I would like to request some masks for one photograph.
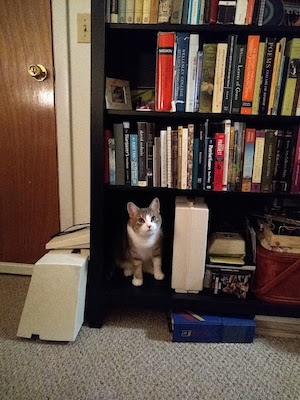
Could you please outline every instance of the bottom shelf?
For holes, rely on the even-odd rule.
[[[94,303],[92,313],[89,313],[89,325],[98,327],[102,325],[105,314],[109,311],[110,307],[123,307],[130,306],[146,308],[158,308],[163,310],[178,309],[189,309],[204,314],[225,315],[251,317],[255,315],[267,315],[300,318],[300,306],[276,304],[263,302],[256,298],[250,293],[247,299],[243,300],[228,296],[220,296],[214,295],[205,290],[196,294],[175,293],[170,287],[170,283],[167,279],[163,281],[155,281],[152,276],[146,276],[142,287],[134,287],[131,282],[131,278],[114,279],[106,282],[101,294],[101,303],[98,308]]]

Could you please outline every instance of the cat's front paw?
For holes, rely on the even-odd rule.
[[[138,287],[143,285],[143,279],[135,278],[133,278],[132,283],[134,286]]]
[[[129,268],[125,268],[127,269],[124,269],[124,276],[127,277],[134,275],[133,274],[133,270]]]
[[[159,271],[161,272],[158,272],[154,273],[154,278],[157,280],[163,280],[165,276],[163,272]]]

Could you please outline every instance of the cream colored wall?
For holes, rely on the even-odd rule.
[[[56,80],[55,84],[58,149],[61,222],[61,229],[77,223],[89,222],[90,216],[90,97],[90,43],[77,43],[77,13],[90,13],[90,0],[52,0],[54,60]]]

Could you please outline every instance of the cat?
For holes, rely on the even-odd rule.
[[[140,208],[132,202],[127,202],[127,211],[129,216],[125,232],[123,239],[122,248],[120,253],[116,260],[117,265],[122,269],[126,277],[133,276],[132,283],[135,286],[141,286],[143,283],[143,273],[147,272],[152,274],[156,280],[164,280],[164,274],[161,269],[162,259],[162,248],[163,236],[161,227],[162,223],[162,218],[160,212],[160,203],[158,198],[154,198],[148,208]]]

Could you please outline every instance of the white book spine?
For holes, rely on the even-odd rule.
[[[200,7],[199,0],[190,0],[189,8],[188,23],[189,24],[199,24],[200,11]]]
[[[217,51],[215,68],[214,89],[213,93],[212,110],[213,113],[221,113],[222,111],[223,94],[224,84],[224,79],[226,63],[226,59],[228,44],[226,43],[218,43],[217,47]]]
[[[198,57],[199,41],[199,34],[190,34],[189,50],[188,61],[187,84],[186,93],[186,105],[185,112],[193,112],[195,103],[196,86],[197,72]]]
[[[167,185],[170,189],[172,186],[172,163],[171,159],[172,155],[171,144],[171,133],[172,131],[171,126],[168,126],[167,129]]]
[[[234,24],[239,25],[245,25],[246,13],[247,12],[248,0],[237,0],[236,5],[235,15]]]

